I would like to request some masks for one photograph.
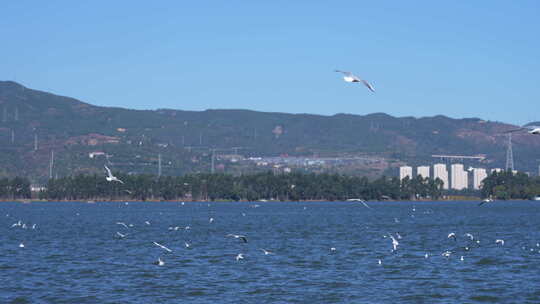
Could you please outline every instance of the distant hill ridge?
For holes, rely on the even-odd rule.
[[[207,148],[226,149],[237,147],[252,155],[355,155],[359,154],[378,155],[412,163],[427,161],[432,154],[453,154],[464,155],[485,154],[490,165],[503,166],[507,140],[501,132],[516,127],[505,123],[484,121],[479,118],[454,119],[441,115],[420,118],[408,117],[395,117],[382,113],[364,115],[338,114],[331,116],[304,114],[270,113],[247,110],[226,110],[186,111],[170,109],[140,110],[96,106],[71,98],[30,89],[11,81],[0,81],[0,143],[4,146],[0,150],[0,175],[12,176],[17,173],[36,178],[47,176],[51,149],[56,151],[58,169],[62,166],[64,174],[71,172],[99,172],[101,164],[92,164],[87,161],[87,151],[102,150],[119,155],[156,155],[161,152],[173,159],[193,158],[198,149]],[[540,145],[540,137],[516,132],[513,137],[516,168],[524,170],[532,170],[537,167],[537,152]],[[178,174],[205,169],[201,165],[207,160],[201,158],[198,165],[176,165],[183,167],[172,174]],[[111,137],[108,142],[91,136]],[[34,152],[36,138],[39,148]]]

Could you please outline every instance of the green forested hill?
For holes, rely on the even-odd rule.
[[[503,123],[487,122],[477,118],[457,119],[440,116],[420,118],[406,117],[397,118],[381,113],[362,115],[339,114],[331,116],[301,114],[268,113],[245,110],[225,110],[187,111],[169,109],[147,110],[135,110],[94,106],[74,99],[26,88],[14,82],[0,81],[0,162],[0,176],[12,176],[19,175],[42,181],[48,176],[51,151],[55,151],[55,175],[63,176],[78,173],[102,172],[103,163],[111,163],[122,172],[154,172],[158,154],[162,154],[164,174],[177,175],[189,172],[208,172],[210,162],[209,149],[230,149],[236,146],[242,154],[251,156],[304,155],[334,156],[353,155],[374,155],[411,163],[420,163],[428,160],[431,154],[458,154],[462,155],[485,154],[489,166],[504,166],[506,137],[500,132],[514,127]],[[517,169],[532,170],[537,166],[540,137],[517,132],[514,136],[514,153]],[[88,153],[97,151],[106,152],[111,158],[89,158]],[[36,151],[34,144],[36,137],[38,143]]]

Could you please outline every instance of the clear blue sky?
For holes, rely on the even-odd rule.
[[[0,6],[0,80],[14,80],[28,87],[73,97],[97,105],[144,109],[168,108],[192,110],[242,108],[263,111],[333,115],[337,113],[363,114],[384,112],[397,116],[428,116],[443,114],[456,118],[475,117],[518,124],[540,119],[540,1],[279,1],[231,1],[77,1],[4,1]],[[364,86],[344,83],[334,69],[349,70],[371,82],[377,90],[373,95]]]

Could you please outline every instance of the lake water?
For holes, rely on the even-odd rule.
[[[480,206],[473,202],[398,202],[370,203],[371,210],[358,203],[184,203],[51,203],[42,202],[29,204],[0,203],[0,269],[2,276],[0,290],[0,303],[540,303],[540,202],[497,202]],[[247,244],[238,238],[226,237],[227,233],[247,236]],[[389,233],[400,243],[395,252]],[[172,253],[156,246],[153,241],[170,248]],[[162,266],[155,265],[159,257],[166,263]],[[446,251],[452,252],[448,258],[441,255]],[[119,222],[134,226],[125,229]],[[446,237],[453,232],[457,240]],[[266,256],[261,248],[273,252]],[[235,259],[240,252],[245,259]],[[472,233],[474,241],[464,234]],[[121,239],[116,232],[127,235]],[[504,239],[504,245],[495,242]]]

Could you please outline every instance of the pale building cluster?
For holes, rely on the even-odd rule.
[[[449,171],[446,164],[439,163],[433,165],[433,172],[430,166],[418,166],[416,169],[416,175],[421,176],[424,178],[432,178],[434,179],[439,178],[443,183],[443,189],[451,189],[458,190],[469,189],[469,177],[471,174],[472,180],[472,188],[478,190],[482,187],[482,182],[488,176],[486,168],[473,168],[465,169],[463,164],[452,164]],[[409,166],[402,166],[400,169],[400,180],[402,180],[406,177],[413,178],[413,167]],[[490,173],[504,171],[499,168],[495,168],[490,170]]]

